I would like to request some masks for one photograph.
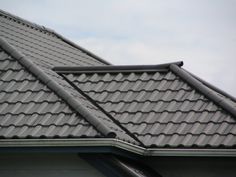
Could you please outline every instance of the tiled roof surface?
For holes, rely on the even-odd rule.
[[[2,11],[0,11],[0,37],[7,41],[10,45],[15,47],[17,51],[23,53],[26,58],[32,62],[46,74],[49,78],[57,83],[61,87],[60,92],[62,90],[70,95],[74,98],[73,102],[77,102],[88,111],[90,117],[96,118],[95,123],[94,122],[94,118],[90,123],[96,127],[99,121],[102,127],[106,127],[107,131],[116,133],[117,138],[125,140],[129,142],[136,143],[136,141],[128,135],[118,126],[111,121],[104,113],[91,103],[55,72],[51,70],[53,66],[54,67],[60,65],[80,66],[87,65],[102,65],[106,64],[106,62],[83,49],[73,44],[69,41],[58,34],[52,31],[45,28],[24,20]],[[87,119],[87,116],[84,117]]]
[[[106,111],[122,124],[121,125],[137,136],[146,146],[163,147],[221,147],[219,146],[230,147],[236,145],[236,121],[234,117],[194,88],[184,81],[177,75],[170,70],[143,71],[138,69],[129,71],[120,70],[115,67],[110,71],[99,70],[99,66],[87,71],[79,71],[84,67],[80,67],[77,71],[72,71],[71,74],[69,69],[64,75],[80,89],[90,97]]]
[[[60,98],[51,90],[39,80],[15,59],[7,54],[0,48],[0,138],[47,138],[84,137],[104,137],[82,117],[74,111]]]
[[[80,50],[67,43],[59,37],[52,31],[40,26],[31,23],[14,16],[5,12],[0,11],[0,37],[5,39],[9,43],[26,56],[30,60],[46,73],[50,77],[59,84],[69,93],[75,98],[79,100],[87,109],[91,110],[91,113],[98,114],[105,119],[107,119],[97,108],[92,105],[76,91],[65,81],[61,78],[58,74],[51,70],[51,68],[60,65],[71,65],[69,66],[77,65],[81,66],[86,65],[101,65],[105,64],[91,57]]]
[[[143,145],[147,147],[182,147],[186,148],[199,147],[209,147],[213,148],[226,147],[231,148],[236,146],[236,105],[235,100],[217,91],[190,74],[186,76],[186,72],[175,64],[155,65],[146,67],[128,66],[103,66],[109,64],[96,56],[69,41],[53,31],[24,20],[0,10],[0,43],[3,48],[0,53],[0,138],[32,138],[91,137],[113,137],[139,145]],[[56,72],[51,69],[59,66],[64,67],[63,72]],[[28,63],[32,63],[34,69],[27,68]],[[192,78],[198,81],[192,82]],[[23,58],[23,62],[18,61]],[[22,52],[22,55],[17,52]]]

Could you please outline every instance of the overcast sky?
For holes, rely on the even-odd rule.
[[[184,61],[184,68],[231,94],[236,97],[236,9],[236,0],[83,0],[0,0],[0,5],[1,9],[39,24],[50,28],[61,34],[85,48],[114,64],[157,64],[182,60]]]

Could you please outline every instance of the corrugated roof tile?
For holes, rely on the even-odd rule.
[[[63,93],[65,95],[73,95],[74,101],[82,104],[81,107],[88,111],[91,117],[96,117],[95,122],[102,122],[100,127],[106,127],[110,130],[114,131],[115,130],[119,139],[126,140],[130,142],[138,143],[130,137],[114,123],[106,115],[83,96],[68,83],[59,75],[55,72],[51,68],[60,65],[66,66],[71,65],[83,66],[102,65],[109,64],[91,53],[81,48],[54,32],[42,29],[38,26],[31,25],[30,23],[2,11],[0,11],[0,36],[6,40],[10,45],[8,46],[14,46],[16,50],[22,52],[26,59],[32,61],[35,68],[39,68],[43,73],[49,77],[49,80],[53,80],[53,84],[50,82],[49,84],[53,85],[58,84],[62,88],[54,92],[58,95],[52,99],[47,98],[53,91],[46,86],[41,86],[40,79],[30,76],[33,74],[24,71],[19,63],[15,62],[15,57],[13,60],[12,56],[5,55],[5,52],[0,52],[0,59],[4,64],[0,67],[1,78],[0,76],[1,92],[4,99],[10,95],[13,95],[14,99],[7,102],[5,99],[1,107],[6,112],[1,112],[0,116],[4,116],[8,114],[12,116],[21,115],[28,116],[38,114],[46,119],[47,119],[47,113],[51,113],[53,116],[62,113],[68,116],[68,114],[72,114],[74,110],[72,111],[68,104],[63,102],[60,97],[62,94],[61,90],[64,88]],[[45,128],[43,128],[38,130],[37,137],[41,136],[47,138],[47,135],[43,134]],[[56,135],[59,134],[64,137],[69,136],[68,132],[61,133],[56,133],[59,128],[54,128]],[[31,132],[28,130],[23,132],[25,135],[31,137]],[[13,111],[9,113],[5,110],[6,108]],[[71,130],[73,127],[71,124],[67,131]],[[97,132],[98,136],[103,136],[101,132]],[[49,137],[52,137],[52,133],[48,133]],[[90,135],[85,130],[84,134]],[[92,126],[88,124],[85,128]],[[96,135],[92,133],[91,137]],[[78,131],[79,133],[83,133],[82,131]],[[71,134],[70,137],[74,137]],[[79,115],[76,116],[81,118]]]
[[[236,130],[235,119],[212,101],[207,98],[171,71],[162,72],[154,71],[148,73],[144,71],[132,72],[125,71],[124,73],[121,71],[111,73],[110,71],[99,73],[96,69],[87,73],[74,73],[73,75],[63,74],[66,77],[89,96],[98,104],[115,118],[123,126],[138,137],[146,146],[167,147],[165,146],[174,147],[182,146],[189,147],[206,147],[231,146],[222,141],[222,137],[231,135],[236,137],[234,130]]]
[[[20,51],[48,76],[57,83],[64,88],[65,92],[70,94],[78,101],[100,122],[111,131],[115,131],[119,139],[138,144],[136,137],[146,146],[165,147],[222,147],[220,146],[231,147],[236,145],[236,120],[232,113],[234,109],[224,109],[216,103],[203,94],[179,74],[177,74],[178,67],[173,64],[161,67],[157,65],[157,69],[141,67],[137,71],[134,67],[124,72],[124,68],[115,72],[111,65],[109,70],[101,72],[91,71],[87,73],[62,74],[69,80],[78,87],[74,88],[51,68],[57,66],[94,66],[108,64],[97,57],[65,40],[57,34],[26,23],[1,11],[0,16],[0,35]],[[0,138],[29,138],[93,137],[104,136],[91,125],[86,119],[76,112],[55,93],[29,72],[11,56],[2,51],[0,51]],[[234,102],[223,95],[217,93],[219,99],[235,106]],[[78,89],[82,90],[84,94],[78,93]],[[213,91],[209,91],[212,95],[217,94]],[[94,104],[87,97],[93,98]],[[100,108],[105,109],[105,114]]]
[[[90,128],[92,126],[81,117],[77,115],[54,93],[38,80],[21,65],[15,60],[5,62],[4,58],[9,58],[11,57],[1,50],[0,55],[1,57],[0,62],[2,73],[0,79],[1,82],[0,87],[1,96],[0,107],[0,136],[3,138],[12,138],[16,137],[20,138],[29,136],[34,137],[38,137],[43,136],[48,137],[52,137],[56,135],[64,125],[77,126],[77,130],[79,125],[84,126],[83,131],[75,131],[79,134],[73,133],[75,137],[85,136],[84,135],[88,136],[86,129]],[[101,136],[101,134],[95,130],[94,130],[90,136]],[[65,132],[63,133],[59,134],[64,137],[69,133]],[[61,121],[63,118],[69,121]],[[67,119],[74,119],[70,121]]]

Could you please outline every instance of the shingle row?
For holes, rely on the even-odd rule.
[[[162,134],[158,136],[154,136],[147,134],[149,135],[139,136],[139,138],[148,146],[153,147],[157,147],[157,144],[160,148],[164,147],[177,148],[175,147],[190,148],[229,148],[235,146],[236,142],[236,138],[235,135],[230,134],[226,135],[222,135],[216,134],[212,135],[200,134],[195,135],[191,134],[179,135],[178,134],[168,135]]]
[[[170,90],[160,91],[153,89],[155,90],[147,91],[146,90],[140,91],[132,91],[122,92],[118,91],[111,94],[106,90],[105,90],[101,93],[93,92],[92,90],[88,92],[84,92],[88,94],[98,102],[102,104],[109,103],[109,102],[116,103],[125,102],[123,103],[142,102],[147,102],[145,101],[153,102],[160,101],[167,102],[174,101],[178,102],[187,100],[191,102],[200,100],[205,101],[206,99],[204,96],[198,93],[197,94],[195,90],[186,90],[181,88],[178,90]]]
[[[0,138],[7,138],[5,139],[14,138],[70,138],[91,137],[102,137],[95,129],[90,126],[86,126],[82,124],[79,124],[74,126],[65,124],[66,125],[59,126],[52,124],[53,125],[45,126],[40,125],[34,126],[22,126],[18,127],[13,125],[6,127],[0,127]]]
[[[137,92],[145,91],[148,92],[152,92],[153,90],[162,91],[168,91],[168,90],[172,91],[181,89],[185,90],[190,91],[191,89],[188,85],[183,82],[179,82],[177,78],[176,80],[172,81],[168,80],[164,80],[156,81],[152,80],[143,82],[140,80],[133,82],[126,81],[124,82],[115,82],[117,81],[106,82],[98,81],[97,83],[93,83],[89,82],[86,83],[74,82],[81,85],[81,89],[85,92],[92,92],[99,93],[104,92],[105,89],[108,93],[121,92],[121,93],[130,91]]]
[[[160,73],[156,72],[154,74],[152,73],[144,72],[137,74],[130,72],[132,73],[123,73],[119,72],[121,73],[106,73],[102,75],[98,74],[93,74],[86,73],[79,75],[78,80],[82,83],[86,83],[90,82],[93,83],[100,82],[107,83],[105,82],[111,83],[109,82],[114,81],[117,83],[128,81],[129,83],[134,82],[140,81],[144,82],[155,81],[160,81],[164,80],[171,81],[178,79],[178,77],[170,72],[168,75],[164,75]],[[68,77],[70,77],[71,76],[69,74]],[[71,75],[72,78],[74,76],[72,75]]]
[[[179,123],[183,122],[190,123],[199,122],[204,123],[213,122],[217,124],[218,123],[219,124],[223,122],[227,122],[231,124],[235,123],[235,119],[232,116],[222,112],[223,111],[210,112],[204,111],[206,112],[196,112],[192,111],[185,113],[179,111],[177,112],[172,112],[174,113],[166,112],[158,113],[154,112],[144,113],[140,112],[134,113],[111,113],[111,115],[115,117],[123,124],[131,123],[136,124],[145,123],[149,124],[158,123],[169,123],[167,122]]]

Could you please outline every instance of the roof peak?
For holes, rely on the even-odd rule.
[[[55,67],[52,69],[58,73],[108,73],[127,72],[157,72],[157,71],[161,72],[165,72],[169,71],[170,64],[171,65],[176,65],[180,67],[183,66],[183,61],[180,61],[176,62],[162,64],[154,65],[116,65],[98,66],[63,66]]]
[[[37,30],[41,30],[39,31],[47,33],[50,34],[54,34],[55,36],[54,32],[55,34],[55,31],[51,29],[41,25],[39,25],[35,23],[29,21],[18,16],[12,14],[0,9],[0,16],[3,16],[12,20],[19,22],[23,25],[25,25],[29,27],[33,28]]]
[[[55,31],[47,27],[34,23],[22,18],[12,14],[0,9],[0,16],[4,16],[4,17],[17,22],[21,24],[39,31],[46,34],[54,36],[61,39],[61,40],[74,47],[78,49],[86,54],[91,57],[94,58],[99,61],[105,64],[109,65],[112,63],[110,63],[98,56],[87,50],[71,41],[61,35]]]

